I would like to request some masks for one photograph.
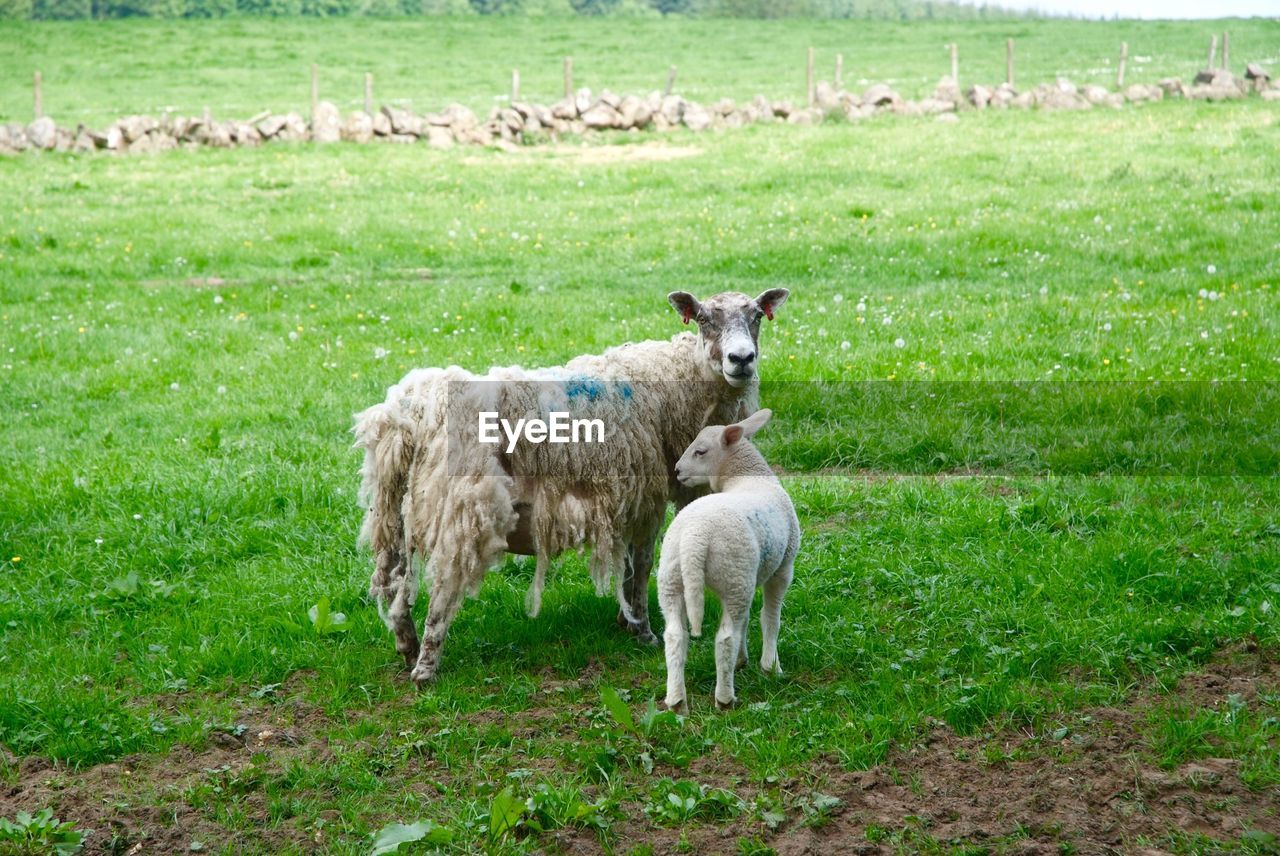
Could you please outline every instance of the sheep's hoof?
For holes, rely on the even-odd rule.
[[[722,702],[717,698],[716,703],[717,709],[721,711],[725,711],[733,709],[736,704],[736,699],[726,702]]]
[[[434,682],[435,678],[435,670],[418,665],[412,670],[409,676],[411,680],[419,690]]]
[[[405,662],[406,667],[411,670],[415,667],[419,657],[419,651],[416,644],[411,651],[408,650],[400,652]]]

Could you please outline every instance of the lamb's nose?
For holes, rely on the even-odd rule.
[[[755,359],[755,353],[750,351],[729,353],[727,356],[728,360],[734,365],[745,368]]]

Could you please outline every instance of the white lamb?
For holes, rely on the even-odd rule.
[[[701,301],[682,291],[667,297],[686,323],[696,320],[699,334],[625,345],[598,355],[579,356],[562,367],[537,370],[508,367],[477,375],[457,367],[415,370],[389,390],[385,401],[356,416],[356,445],[365,450],[360,497],[367,510],[361,534],[376,554],[370,592],[419,686],[435,677],[445,636],[466,594],[476,595],[485,574],[509,551],[538,557],[527,610],[536,615],[551,559],[565,550],[592,547],[591,572],[601,594],[612,575],[620,607],[619,621],[643,642],[656,644],[647,614],[648,580],[654,547],[668,500],[693,498],[674,479],[673,466],[680,453],[705,425],[741,418],[758,406],[757,356],[760,321],[773,316],[789,294],[777,287],[755,298],[727,292]],[[574,417],[602,417],[611,441],[601,445],[485,445],[475,436],[476,413],[489,410],[509,419],[546,416],[552,410],[572,412]],[[411,612],[417,590],[413,556],[424,558],[432,595],[420,645]]]
[[[748,660],[747,633],[750,609],[756,588],[763,586],[761,670],[782,674],[777,654],[777,639],[784,596],[793,576],[793,564],[799,547],[800,528],[793,504],[775,474],[749,440],[771,418],[771,410],[764,409],[733,425],[705,427],[678,461],[674,473],[681,484],[691,487],[709,485],[713,493],[692,502],[678,513],[663,539],[658,572],[659,601],[665,624],[664,636],[667,671],[666,706],[682,713],[688,712],[685,672],[689,633],[700,637],[706,586],[721,600],[722,614],[714,645],[717,674],[715,696],[719,709],[729,708],[735,700],[734,670]]]

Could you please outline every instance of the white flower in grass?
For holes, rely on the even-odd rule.
[[[1102,330],[1105,332],[1110,332],[1112,328],[1112,324],[1109,322],[1105,322],[1102,326]]]
[[[1198,292],[1198,296],[1203,299],[1207,298],[1209,294],[1208,290],[1204,288],[1200,288]]]
[[[849,340],[842,341],[840,346],[841,350],[850,350],[852,346]]]
[[[380,347],[376,347],[374,350],[374,358],[380,360],[384,359],[388,356],[389,352],[387,349]]]
[[[221,395],[225,395],[227,392],[227,388],[224,384],[217,387],[217,394]]]
[[[296,341],[299,337],[297,331],[290,331],[288,334],[288,339],[291,341]]]
[[[1211,275],[1216,274],[1217,270],[1216,265],[1212,264],[1208,264],[1206,268],[1206,272]]]
[[[213,302],[215,305],[224,303],[224,298],[220,295],[214,295]]]
[[[139,521],[142,519],[142,515],[140,513],[136,513],[132,516],[135,521]]]
[[[104,543],[104,539],[100,537],[94,539],[95,546],[96,545],[101,545]]]
[[[860,301],[855,305],[855,310],[860,313],[865,312],[866,310],[866,304],[864,301]]]
[[[905,348],[906,342],[902,337],[895,338],[894,345],[895,347],[900,349]]]
[[[1201,339],[1208,339],[1209,335],[1208,331],[1201,331],[1200,335]]]
[[[177,391],[180,389],[180,385],[177,381],[170,383],[169,389],[172,391]]]
[[[841,294],[837,294],[833,296],[833,302],[837,304],[844,302],[844,296]]]
[[[1046,285],[1040,287],[1039,292],[1040,296],[1046,296],[1049,292],[1048,286]]]
[[[888,315],[883,318],[882,323],[884,325],[888,325],[892,324],[893,320],[893,315]]]

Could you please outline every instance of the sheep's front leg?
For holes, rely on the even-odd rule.
[[[722,616],[715,640],[715,655],[717,675],[715,697],[718,709],[725,710],[731,708],[735,700],[734,680],[735,662],[742,643],[739,638],[740,618],[732,613],[731,607],[727,599],[722,599]]]
[[[626,579],[624,585],[624,595],[635,622],[628,621],[624,612],[620,608],[617,619],[619,625],[626,628],[642,645],[657,646],[659,641],[652,631],[648,613],[649,581],[652,568],[655,542],[656,536],[645,543],[628,545],[626,560]]]
[[[449,626],[461,605],[463,598],[462,581],[453,567],[442,566],[435,568],[433,584],[428,613],[424,627],[421,648],[415,665],[410,675],[411,680],[420,687],[434,679],[439,665],[443,643]]]
[[[780,616],[785,594],[793,575],[793,565],[789,563],[779,569],[765,584],[761,612],[762,638],[762,656],[759,667],[766,673],[783,674],[777,652],[777,642],[780,626]]]

